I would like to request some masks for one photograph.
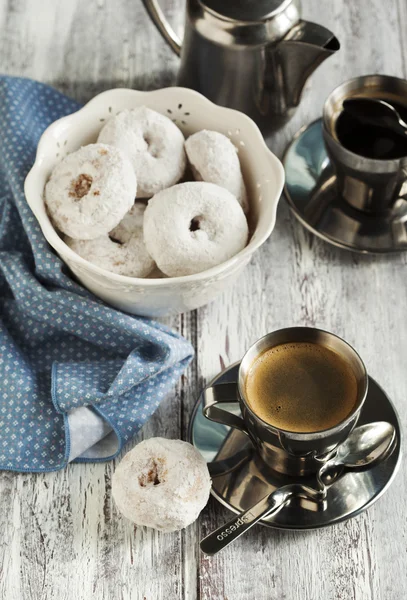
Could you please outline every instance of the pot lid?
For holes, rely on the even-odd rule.
[[[282,11],[286,10],[289,5],[292,4],[293,0],[203,0],[199,2],[206,8],[216,13],[221,17],[236,21],[244,22],[257,21],[264,21],[272,18]]]

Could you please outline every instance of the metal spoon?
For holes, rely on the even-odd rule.
[[[318,502],[323,500],[323,492],[298,484],[290,484],[277,489],[264,497],[256,504],[244,512],[234,516],[231,520],[217,529],[202,540],[200,544],[201,550],[209,555],[214,555],[231,543],[247,531],[261,519],[265,517],[277,514],[290,499],[295,496],[313,500]]]
[[[275,515],[293,496],[302,497],[317,502],[322,502],[326,497],[328,487],[341,475],[347,470],[363,470],[388,457],[395,447],[396,436],[395,429],[391,424],[384,422],[377,422],[358,427],[351,433],[345,442],[339,446],[334,457],[322,465],[317,475],[317,479],[319,486],[318,490],[299,484],[293,484],[281,487],[264,497],[256,504],[238,516],[234,516],[229,522],[221,526],[202,540],[200,544],[201,550],[209,555],[213,555],[234,541],[263,518]]]
[[[403,136],[407,136],[407,123],[401,117],[397,109],[388,102],[377,98],[368,98],[356,97],[343,100],[343,106],[344,110],[360,121],[368,124],[373,125],[391,130]]]
[[[396,440],[396,434],[395,429],[390,423],[384,422],[374,422],[356,428],[348,437],[337,449],[334,457],[329,460],[322,465],[317,474],[317,479],[321,492],[327,487],[345,471],[359,471],[370,468],[377,462],[385,460],[391,453],[394,449]]]

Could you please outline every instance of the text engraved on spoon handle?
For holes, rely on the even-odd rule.
[[[255,505],[243,513],[233,518],[227,523],[221,526],[202,540],[200,546],[202,551],[209,555],[214,555],[238,538],[254,525],[261,519],[276,513],[282,508],[292,495],[291,491],[285,491],[281,488],[266,496]]]

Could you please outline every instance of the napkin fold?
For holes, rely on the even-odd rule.
[[[107,460],[115,456],[136,433],[170,391],[193,356],[193,349],[187,341],[165,326],[147,319],[128,315],[107,306],[70,278],[66,267],[47,244],[24,196],[24,180],[34,161],[38,140],[45,128],[55,120],[78,109],[80,105],[46,85],[24,78],[0,77],[0,469],[39,472],[61,469],[70,461]]]

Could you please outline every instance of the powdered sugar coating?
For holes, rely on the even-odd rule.
[[[45,200],[48,211],[55,225],[59,230],[72,238],[84,240],[91,240],[107,233],[118,224],[134,203],[137,189],[137,180],[130,162],[124,153],[117,148],[101,144],[92,144],[83,147],[67,156],[55,167],[49,180],[45,187]]]
[[[137,176],[138,186],[137,197],[150,197],[160,191],[177,183],[183,176],[186,165],[186,157],[184,147],[184,137],[179,128],[167,117],[144,106],[136,108],[124,110],[108,121],[99,134],[98,141],[115,146],[123,150],[129,158]]]
[[[137,201],[116,228],[111,231],[109,235],[101,236],[93,240],[77,240],[69,238],[65,239],[66,243],[81,257],[98,266],[112,272],[122,275],[133,277],[147,277],[156,266],[146,248],[143,237],[143,217],[145,206]]]
[[[202,130],[188,137],[185,143],[185,147],[188,159],[195,179],[202,181],[213,183],[225,188],[233,194],[247,213],[248,207],[247,193],[236,148],[229,138],[219,132],[207,130]]]
[[[146,440],[140,443],[122,459],[113,476],[112,483],[112,494],[121,513],[136,524],[150,527],[165,532],[175,531],[183,528],[195,521],[208,501],[211,482],[206,462],[199,452],[189,443],[178,440],[172,440],[158,437]]]
[[[128,242],[135,232],[137,232],[143,228],[144,215],[147,205],[140,201],[136,201],[129,211],[115,228],[111,231],[109,235],[123,244],[124,243]]]
[[[157,194],[149,201],[144,217],[144,237],[147,249],[162,272],[169,276],[174,277],[198,273],[224,262],[236,254],[246,246],[248,239],[248,225],[241,206],[230,192],[215,184],[203,182],[186,182],[167,189]]]

